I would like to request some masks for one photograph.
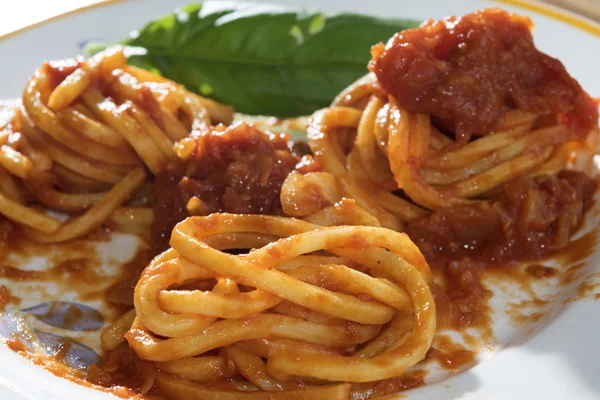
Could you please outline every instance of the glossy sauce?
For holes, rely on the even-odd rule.
[[[535,264],[527,267],[526,269],[526,273],[533,277],[540,278],[546,278],[555,277],[558,272],[556,268],[548,267],[543,265]]]
[[[122,272],[120,277],[115,284],[109,287],[106,292],[106,299],[109,304],[121,308],[125,311],[128,311],[133,305],[133,294],[135,286],[143,270],[150,262],[152,258],[152,252],[149,250],[142,249],[128,262],[122,266]]]
[[[434,340],[434,342],[426,357],[428,359],[432,359],[438,362],[441,367],[453,373],[456,373],[469,367],[475,364],[476,360],[476,352],[467,349],[463,346],[456,343],[453,339],[446,335],[437,335]]]
[[[7,305],[11,303],[12,299],[12,297],[11,293],[5,285],[0,285],[0,312]]]
[[[562,265],[564,265],[565,269],[559,277],[560,283],[562,286],[566,286],[585,278],[586,266],[586,259],[594,253],[598,243],[600,230],[595,229],[587,234],[576,240],[571,242],[568,247],[558,254],[557,253],[556,260]]]
[[[101,263],[92,245],[90,251],[85,257],[81,256],[85,241],[78,242],[82,246],[76,250],[72,246],[57,245],[60,250],[58,254],[54,251],[43,251],[56,246],[44,246],[30,242],[25,245],[26,239],[15,232],[11,238],[10,242],[21,241],[21,246],[25,246],[29,252],[33,250],[37,256],[46,257],[48,268],[43,270],[31,270],[18,268],[8,264],[0,265],[0,277],[17,282],[58,282],[66,287],[75,290],[82,287],[78,297],[82,300],[92,300],[102,298],[104,294],[103,290],[93,290],[94,283],[98,283],[111,278],[106,278],[99,276]],[[11,255],[29,255],[21,252],[17,246],[11,248]],[[85,285],[87,290],[82,290]]]
[[[0,278],[19,283],[25,284],[31,282],[32,286],[39,282],[57,282],[73,290],[77,290],[81,300],[91,300],[103,298],[104,293],[101,289],[95,290],[94,286],[99,283],[112,278],[102,276],[102,262],[93,241],[85,239],[56,244],[43,244],[34,242],[25,237],[20,231],[14,230],[6,240],[5,245],[7,249],[0,263]],[[32,255],[46,259],[42,269],[26,269],[20,268],[21,260],[29,260]]]
[[[439,282],[433,289],[438,309],[439,326],[463,329],[473,325],[488,313],[487,300],[491,294],[482,283],[483,278],[493,272],[522,286],[527,279],[543,279],[554,274],[552,270],[531,267],[526,275],[516,268],[518,261],[537,260],[557,253],[564,249],[579,248],[578,243],[570,243],[570,238],[582,223],[585,211],[590,207],[596,184],[592,179],[579,172],[563,171],[555,177],[522,178],[508,184],[488,202],[472,205],[452,207],[409,222],[405,231],[422,251]],[[588,253],[580,250],[580,256]]]
[[[582,132],[597,122],[597,109],[590,107],[589,97],[567,73],[559,62],[537,51],[531,38],[529,20],[496,10],[487,10],[460,18],[428,23],[423,27],[397,34],[384,49],[375,47],[372,67],[384,89],[409,111],[431,113],[442,126],[456,132],[461,139],[486,132],[500,120],[506,110],[514,107],[542,113],[561,113]],[[556,177],[523,178],[508,184],[488,202],[442,210],[408,223],[407,232],[423,252],[436,276],[436,283],[432,288],[437,305],[438,329],[479,327],[488,339],[491,335],[488,303],[491,293],[482,283],[483,277],[498,272],[519,282],[529,279],[552,279],[564,272],[539,264],[530,265],[523,273],[516,268],[517,261],[534,260],[557,254],[568,263],[571,279],[577,279],[582,257],[590,252],[595,241],[587,237],[569,245],[569,238],[581,223],[584,213],[590,206],[596,183],[579,173],[563,171]],[[128,263],[122,266],[122,274],[110,288],[100,294],[107,303],[123,311],[132,309],[133,289],[143,268],[147,265],[152,255],[168,247],[168,239],[174,225],[189,215],[205,215],[215,212],[282,214],[279,198],[282,182],[299,160],[289,149],[286,135],[267,135],[244,123],[227,129],[219,128],[188,142],[193,148],[186,162],[172,167],[155,180],[155,223],[152,230],[152,250],[140,252]],[[30,358],[57,375],[94,388],[107,387],[106,391],[119,396],[137,398],[136,392],[144,392],[154,372],[153,364],[140,360],[125,342],[105,356],[100,366],[90,365],[86,375],[57,366],[55,359]],[[48,271],[26,271],[7,265],[0,266],[0,276],[17,281],[47,281],[64,278],[76,287],[79,282],[93,282],[96,277],[91,259],[73,258],[55,262]],[[439,335],[427,356],[453,374],[475,364],[475,353],[456,343],[448,336]],[[400,377],[366,385],[354,398],[368,399],[424,385],[425,371],[415,371]],[[319,167],[308,155],[298,167],[302,173],[318,171]],[[515,308],[544,307],[546,302],[534,299],[517,304]],[[334,290],[344,290],[338,282],[324,279],[314,284]],[[11,301],[10,291],[0,285],[0,307]],[[9,347],[21,354],[26,350],[20,341],[8,341]],[[360,249],[369,248],[358,236],[351,246]],[[526,316],[534,322],[544,317],[541,311]],[[153,387],[147,397],[161,396]],[[199,199],[191,210],[188,206],[192,198]],[[468,344],[476,347],[473,338]]]
[[[90,235],[94,240],[83,239],[62,244],[48,245],[31,242],[17,232],[10,234],[8,246],[11,258],[26,257],[32,253],[47,258],[47,270],[26,270],[5,264],[0,266],[0,277],[17,283],[34,283],[57,282],[61,288],[66,287],[77,292],[77,298],[83,300],[99,300],[103,301],[102,316],[110,323],[110,315],[117,316],[130,309],[133,303],[133,288],[141,272],[147,265],[151,258],[149,249],[138,251],[130,261],[119,266],[120,276],[109,276],[99,275],[102,263],[96,250],[97,242],[109,238],[111,233],[101,230]],[[138,387],[136,382],[146,371],[139,371],[139,361],[134,353],[127,358],[124,353],[119,363],[130,368],[117,374],[110,385],[102,385],[103,381],[92,375],[88,377],[85,371],[78,371],[65,366],[62,362],[70,347],[81,339],[75,334],[75,340],[69,337],[64,337],[57,341],[54,355],[42,356],[29,354],[25,345],[16,337],[6,340],[7,347],[57,376],[67,379],[76,383],[112,394],[123,398],[142,399],[135,391]],[[69,307],[61,312],[63,326],[73,326],[83,321],[89,322],[91,317],[101,315],[93,313],[82,313],[79,307]],[[4,285],[0,285],[0,308],[9,302],[14,303],[18,301]],[[54,311],[52,304],[47,310],[47,315],[38,313],[37,317],[46,320],[53,318]],[[24,339],[28,342],[35,340],[28,336]],[[125,344],[129,354],[134,352]],[[140,384],[145,383],[145,377]],[[114,281],[113,285],[106,284]]]
[[[113,395],[120,398],[132,400],[142,400],[143,398],[134,391],[127,387],[121,386],[113,386],[107,387],[95,384],[86,380],[84,372],[67,367],[54,357],[50,356],[45,357],[38,355],[28,354],[27,349],[19,339],[12,338],[6,340],[5,343],[11,350],[19,354],[33,363],[58,377],[69,380],[74,383],[106,393]]]
[[[13,338],[8,339],[4,342],[7,346],[10,349],[15,352],[26,352],[27,350],[26,346],[24,345],[22,341],[17,338]]]
[[[523,327],[528,324],[536,329],[540,324],[541,321],[548,319],[552,316],[548,308],[549,302],[537,298],[532,300],[524,300],[515,304],[510,304],[506,310],[506,313],[511,319],[514,325]]]
[[[407,372],[401,377],[393,378],[373,383],[357,384],[353,386],[350,399],[354,400],[361,400],[374,399],[416,388],[425,385],[425,381],[424,380],[427,374],[425,371],[418,370]]]
[[[497,9],[489,9],[458,17],[452,17],[437,21],[428,21],[418,28],[406,30],[395,35],[385,47],[381,44],[372,48],[373,59],[369,67],[376,75],[383,89],[394,97],[401,107],[413,113],[431,114],[441,126],[455,133],[457,140],[465,141],[473,135],[488,134],[501,119],[506,111],[513,108],[540,114],[560,114],[584,136],[598,123],[598,109],[596,103],[568,73],[561,62],[536,50],[531,33],[532,23],[530,19]]]
[[[581,299],[592,298],[596,301],[600,296],[600,273],[595,273],[586,278],[586,281],[580,284],[577,291],[577,299]]]
[[[280,199],[281,187],[286,176],[292,171],[300,159],[288,149],[288,137],[284,134],[267,134],[245,123],[240,123],[227,128],[218,127],[197,138],[190,138],[184,145],[191,148],[185,150],[191,153],[182,165],[173,165],[166,171],[156,176],[155,187],[156,205],[154,206],[155,222],[152,227],[152,247],[156,253],[167,249],[172,229],[176,224],[190,215],[206,215],[217,212],[244,213],[278,215],[282,214]],[[195,198],[193,210],[187,207],[190,200]]]

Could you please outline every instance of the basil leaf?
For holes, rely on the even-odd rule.
[[[370,58],[370,46],[388,39],[396,32],[419,25],[417,21],[379,18],[353,14],[326,15],[321,13],[298,11],[280,6],[237,3],[206,2],[187,6],[177,10],[173,13],[150,23],[121,43],[144,49],[143,55],[131,55],[129,61],[134,65],[160,72],[164,76],[183,84],[190,90],[235,107],[236,111],[248,114],[286,117],[310,114],[317,109],[327,106],[340,91],[367,72],[366,66]],[[87,50],[98,51],[99,46],[91,46]]]

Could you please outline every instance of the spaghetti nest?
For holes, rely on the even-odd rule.
[[[148,227],[152,220],[152,209],[143,207],[151,203],[151,185],[145,185],[148,170],[153,175],[159,173],[167,164],[177,161],[173,143],[218,122],[231,123],[232,112],[230,108],[190,93],[181,86],[154,74],[128,65],[122,49],[115,46],[87,60],[79,59],[45,63],[30,78],[19,102],[0,125],[0,213],[17,224],[33,239],[43,242],[60,242],[82,237],[105,222],[124,227],[139,224]],[[76,215],[64,222],[39,211],[38,206]]]
[[[582,146],[581,135],[564,122],[560,114],[543,115],[517,110],[508,111],[500,122],[488,134],[470,141],[455,140],[452,134],[445,134],[437,128],[428,114],[410,113],[399,106],[394,97],[383,93],[374,74],[368,74],[341,93],[329,108],[319,111],[312,117],[308,127],[309,143],[315,158],[325,171],[336,176],[340,183],[342,194],[355,199],[358,205],[377,217],[383,226],[397,230],[402,228],[403,223],[436,210],[458,205],[466,205],[485,200],[506,183],[518,177],[529,175],[555,174],[564,168],[572,151]]]
[[[159,389],[177,398],[258,398],[347,399],[351,390],[360,390],[362,382],[373,382],[400,376],[409,368],[423,359],[430,346],[436,327],[435,303],[428,285],[432,276],[423,256],[405,234],[379,227],[347,226],[324,227],[292,218],[258,215],[213,214],[207,217],[191,217],[175,226],[171,240],[172,248],[156,257],[144,271],[135,289],[135,321],[125,337],[140,359],[154,361],[156,383]],[[105,347],[117,347],[119,340],[118,323],[102,340]],[[245,254],[231,254],[231,249],[251,249]],[[270,393],[239,393],[259,389]]]

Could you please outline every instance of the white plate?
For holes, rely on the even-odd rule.
[[[555,295],[544,309],[545,317],[532,326],[514,326],[502,312],[502,306],[496,308],[495,320],[501,325],[496,333],[501,349],[483,355],[480,364],[460,374],[398,396],[417,400],[426,399],[523,399],[538,398],[548,400],[578,399],[583,400],[600,399],[600,381],[597,370],[600,348],[597,343],[597,333],[600,329],[600,310],[592,297],[574,302],[566,301],[576,296],[578,288],[588,276],[600,271],[600,246],[596,245],[596,252],[588,258],[579,279]],[[555,9],[544,7],[518,7],[520,1],[507,1],[503,4],[479,0],[431,0],[409,1],[370,0],[366,1],[342,0],[288,0],[279,2],[296,6],[330,10],[354,11],[390,17],[405,17],[421,19],[463,14],[483,7],[498,6],[532,17],[536,25],[534,32],[536,43],[540,49],[562,60],[570,72],[592,96],[600,97],[600,80],[597,73],[600,62],[600,26]],[[0,41],[0,74],[3,78],[0,88],[0,98],[13,98],[19,96],[27,78],[43,60],[73,57],[77,53],[81,42],[90,39],[118,39],[152,19],[173,9],[186,0],[149,0],[115,2],[52,21]],[[0,345],[0,400],[36,399],[53,400],[64,399],[108,399],[107,395],[55,377]],[[598,213],[593,211],[588,222],[590,227],[597,225]],[[126,238],[120,238],[113,247],[124,251]],[[130,255],[116,253],[116,258],[125,259]],[[545,294],[551,293],[553,288],[545,288]],[[5,5],[2,12],[9,12],[9,6]],[[532,332],[542,329],[532,337]]]

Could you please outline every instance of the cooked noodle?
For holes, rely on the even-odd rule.
[[[170,163],[178,162],[173,143],[191,134],[198,134],[215,122],[231,123],[232,112],[230,108],[192,94],[173,82],[126,64],[122,48],[114,47],[87,60],[73,60],[46,63],[34,73],[27,84],[20,101],[0,130],[0,214],[14,222],[32,239],[42,242],[61,242],[81,237],[106,223],[115,229],[138,233],[148,231],[153,219],[151,210],[142,205],[151,205],[150,194],[143,187],[148,178],[145,168],[155,175]],[[54,210],[77,214],[63,223],[41,211],[35,204]],[[124,207],[129,201],[132,206]]]
[[[219,382],[238,373],[252,386],[265,391],[282,392],[280,396],[268,398],[285,398],[295,390],[306,389],[305,398],[321,399],[324,392],[339,399],[348,399],[348,385],[320,386],[338,382],[371,382],[399,376],[425,356],[435,331],[435,305],[428,285],[431,275],[423,256],[406,235],[378,227],[354,226],[323,227],[294,219],[256,215],[213,214],[208,217],[192,217],[177,225],[170,240],[173,248],[155,258],[144,272],[135,289],[136,318],[126,338],[141,359],[153,361],[156,368],[162,371],[156,381],[158,388],[177,398],[185,398],[192,393],[203,398],[236,398],[241,394],[219,389]],[[248,255],[231,255],[222,250],[250,248]],[[248,398],[264,398],[264,394],[247,394]],[[122,332],[120,320],[111,331]],[[211,289],[202,289],[210,281],[216,282]],[[184,283],[187,289],[176,289]],[[313,255],[324,250],[327,254]]]
[[[337,177],[344,195],[355,199],[360,206],[378,218],[382,225],[397,230],[406,222],[433,210],[485,200],[488,194],[505,183],[525,174],[553,174],[564,168],[568,159],[568,153],[582,146],[576,134],[556,116],[553,123],[540,126],[541,116],[517,110],[508,112],[491,134],[463,144],[441,133],[432,123],[429,115],[409,113],[398,106],[393,98],[376,92],[377,81],[373,74],[369,74],[348,88],[338,96],[331,107],[316,113],[308,126],[309,142],[315,158],[326,171]],[[395,195],[400,189],[408,198]],[[350,140],[351,146],[344,146]]]
[[[114,305],[132,307],[102,333],[103,363],[89,366],[87,380],[105,386],[124,385],[140,393],[178,399],[340,399],[377,397],[407,387],[397,380],[429,354],[436,328],[467,327],[478,318],[488,293],[479,280],[485,264],[538,259],[566,247],[583,219],[597,185],[583,173],[564,170],[570,158],[597,127],[597,106],[559,62],[537,51],[530,36],[528,20],[497,10],[487,10],[447,23],[430,22],[373,48],[372,72],[342,91],[330,107],[314,113],[307,126],[310,150],[299,155],[286,134],[263,132],[248,122],[232,123],[233,109],[192,93],[172,81],[127,64],[122,48],[113,47],[89,59],[45,63],[30,78],[19,102],[0,126],[0,214],[18,226],[29,238],[48,244],[81,238],[100,227],[152,237],[143,265],[156,254],[138,278],[142,266],[133,269],[125,280],[114,286]],[[489,58],[486,46],[495,44],[503,51],[500,61],[526,56],[540,74],[531,74]],[[490,92],[480,92],[472,73],[488,78]],[[463,92],[475,98],[469,103],[454,95]],[[47,209],[67,214],[66,220],[49,214]],[[435,283],[430,268],[443,274]],[[475,116],[474,108],[490,112]],[[475,58],[465,61],[464,50]]]

